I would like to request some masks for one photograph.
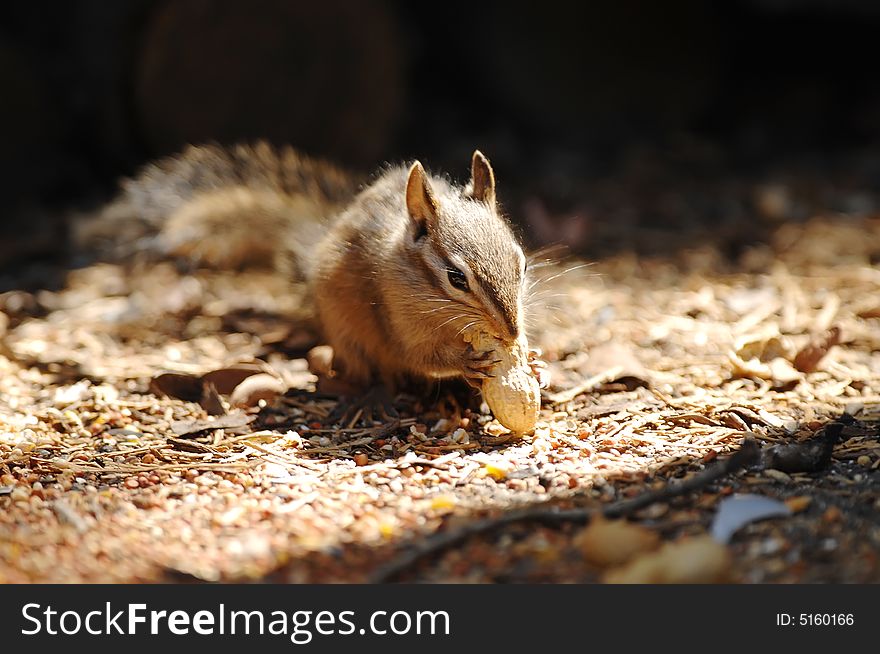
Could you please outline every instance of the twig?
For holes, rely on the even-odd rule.
[[[435,534],[388,563],[379,567],[370,578],[371,583],[386,583],[390,582],[425,557],[436,554],[471,537],[519,522],[537,522],[550,525],[587,523],[597,513],[610,518],[621,518],[651,504],[669,499],[704,487],[724,477],[747,467],[759,459],[760,448],[753,439],[747,437],[736,452],[726,459],[682,482],[671,483],[656,491],[648,492],[634,498],[613,503],[603,509],[583,508],[562,510],[550,508],[531,508],[510,512],[498,517],[478,520],[452,531]]]
[[[630,514],[653,503],[664,501],[692,491],[701,489],[718,480],[751,465],[759,460],[760,448],[752,438],[745,438],[738,450],[721,462],[694,475],[680,482],[668,484],[662,488],[655,491],[648,492],[631,499],[619,501],[608,506],[602,512],[605,517],[612,518],[622,517]]]
[[[603,383],[614,380],[625,370],[620,366],[616,366],[590,377],[574,387],[555,393],[546,395],[548,401],[554,404],[562,404],[572,400],[579,395],[593,389]]]

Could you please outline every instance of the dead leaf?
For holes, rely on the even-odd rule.
[[[618,370],[617,374],[607,380],[610,382],[614,382],[626,379],[640,380],[642,386],[647,386],[649,382],[649,374],[638,358],[633,348],[620,342],[610,341],[590,350],[586,365],[587,369],[595,375],[613,369]]]
[[[637,387],[650,387],[650,375],[638,359],[633,348],[613,341],[601,345],[591,350],[585,362],[579,367],[578,372],[587,378],[571,387],[546,396],[550,402],[558,404],[570,401],[579,395],[608,384],[620,384],[623,390],[633,390]]]
[[[257,406],[260,400],[270,401],[276,397],[283,394],[287,391],[287,387],[283,382],[272,375],[265,373],[250,376],[237,385],[230,395],[230,401],[234,406],[247,407]]]
[[[607,520],[601,517],[596,517],[574,537],[573,542],[588,562],[601,567],[616,566],[625,563],[640,553],[656,549],[660,541],[659,534],[642,526],[623,520]]]
[[[785,426],[785,421],[763,409],[756,411],[746,407],[740,406],[731,406],[727,411],[736,415],[749,425],[757,424],[770,426],[782,430]]]
[[[210,415],[217,416],[226,414],[227,412],[217,391],[212,383],[202,380],[202,394],[199,400],[199,405]]]
[[[839,327],[835,326],[826,331],[823,335],[810,343],[797,352],[794,358],[794,367],[801,372],[811,372],[816,370],[819,364],[833,346],[839,344],[840,341],[841,331]]]
[[[203,384],[200,378],[189,375],[177,373],[163,373],[151,380],[150,385],[150,389],[153,393],[191,402],[199,402],[202,397],[203,391]]]
[[[310,349],[307,355],[309,372],[319,377],[329,377],[332,371],[333,355],[333,350],[331,346],[327,345],[320,345]]]
[[[240,364],[235,366],[220,369],[209,372],[202,375],[201,379],[214,385],[218,393],[229,395],[242,381],[251,376],[266,372],[261,366],[253,364]]]
[[[770,380],[782,384],[800,380],[802,375],[786,359],[780,358],[773,359],[768,362],[764,362],[757,358],[744,359],[734,352],[729,352],[728,357],[734,378],[746,378]]]
[[[213,454],[217,452],[214,449],[206,445],[190,440],[168,437],[166,440],[173,448],[178,450],[201,454]]]
[[[604,583],[664,583],[675,584],[698,583],[722,583],[728,579],[731,563],[731,557],[726,547],[707,535],[672,543],[664,544],[658,551],[648,553],[621,567],[615,568],[606,573],[603,579]]]
[[[734,288],[723,300],[724,304],[738,316],[743,316],[768,305],[778,300],[778,289],[771,287],[765,287],[761,288]]]
[[[171,424],[172,431],[179,436],[183,436],[213,429],[237,429],[245,426],[256,420],[256,416],[239,413],[234,413],[212,419],[200,420],[192,420],[176,421]]]
[[[769,362],[777,358],[790,359],[794,353],[794,347],[791,340],[780,334],[778,324],[769,324],[759,332],[746,335],[738,338],[734,344],[734,350],[737,356],[745,360],[756,359],[761,362]]]
[[[793,345],[789,339],[781,335],[777,325],[769,324],[760,332],[744,336],[737,339],[732,350],[728,352],[728,360],[732,369],[733,377],[770,380],[783,385],[800,380],[802,376],[790,362],[795,353]]]

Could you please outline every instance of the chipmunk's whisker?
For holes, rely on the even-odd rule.
[[[466,318],[467,316],[463,314],[459,313],[446,320],[434,328],[431,333],[433,333],[437,331],[448,324],[462,318]]]
[[[443,305],[445,306],[436,307],[432,309],[419,311],[419,314],[423,315],[430,314],[441,311],[453,310],[457,307],[447,306],[449,305]]]
[[[546,291],[537,293],[526,298],[523,305],[530,306],[540,305],[544,301],[555,298],[571,298],[571,293],[549,293]]]
[[[526,256],[530,267],[533,261],[544,258],[549,261],[551,256],[553,262],[558,261],[566,254],[568,253],[569,249],[564,243],[553,243],[542,247]]]
[[[533,286],[538,283],[548,283],[557,279],[563,276],[582,269],[595,266],[595,262],[584,262],[569,267],[555,274],[548,277],[538,277],[532,285]]]
[[[480,322],[480,320],[475,320],[462,327],[456,334],[456,336],[458,336],[464,332],[466,330],[472,326]]]

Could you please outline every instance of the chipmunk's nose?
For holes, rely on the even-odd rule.
[[[493,318],[489,321],[496,332],[495,336],[507,342],[514,342],[520,335],[522,324],[519,293],[511,290],[501,283],[483,287],[487,296],[487,313]]]
[[[512,343],[518,339],[520,332],[515,318],[511,319],[508,315],[501,313],[501,320],[497,317],[488,321],[485,328],[487,332],[497,339],[504,343]]]
[[[505,310],[501,312],[502,318],[502,336],[504,341],[512,342],[518,339],[520,334],[520,324],[518,312],[515,308],[514,310]]]

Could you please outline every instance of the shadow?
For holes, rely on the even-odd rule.
[[[759,567],[763,562],[755,561],[754,548],[771,533],[796,545],[799,559],[788,571],[799,576],[787,576],[778,569],[763,581],[817,581],[869,579],[877,575],[876,557],[848,566],[829,558],[826,546],[830,533],[851,543],[853,530],[877,527],[877,514],[865,501],[877,500],[878,479],[856,479],[858,489],[841,487],[838,479],[853,477],[853,463],[845,454],[818,460],[808,453],[813,444],[827,439],[833,429],[835,444],[845,448],[849,439],[878,439],[878,422],[862,421],[845,414],[824,424],[805,442],[770,445],[746,440],[740,449],[705,467],[695,460],[676,461],[675,473],[667,478],[652,475],[641,484],[623,483],[613,475],[606,479],[614,499],[600,498],[584,490],[535,504],[453,514],[439,524],[436,530],[413,540],[394,541],[373,546],[351,543],[297,556],[261,580],[273,583],[391,582],[590,583],[601,581],[607,569],[586,560],[576,534],[602,514],[636,521],[671,541],[698,530],[709,530],[719,498],[739,492],[781,499],[812,497],[809,509],[775,522],[754,523],[742,529],[731,545],[739,567],[733,579],[749,581],[749,566]],[[773,449],[800,453],[790,458],[789,474],[800,474],[795,483],[783,488],[766,470],[779,473],[780,461]],[[689,514],[686,518],[670,519],[667,513]],[[658,504],[670,505],[658,518]],[[830,524],[816,526],[817,517],[826,522]],[[782,434],[767,434],[774,439]]]
[[[208,22],[204,2],[128,0],[47,8],[44,3],[17,3],[5,10],[0,35],[0,79],[10,99],[0,109],[7,137],[0,159],[0,340],[2,431],[0,498],[18,554],[0,563],[23,578],[65,574],[129,580],[188,579],[301,582],[368,581],[380,566],[417,550],[427,539],[494,516],[572,511],[581,518],[503,520],[424,556],[394,577],[400,581],[564,582],[602,579],[573,542],[590,513],[655,492],[729,457],[745,434],[755,435],[765,453],[786,445],[800,452],[839,422],[842,401],[869,397],[874,383],[876,261],[880,260],[877,219],[880,214],[880,104],[872,61],[880,15],[871,3],[685,2],[603,1],[568,10],[557,0],[517,11],[465,4],[263,2],[246,10],[224,0]],[[589,351],[616,338],[665,357],[656,383],[632,373],[585,390],[609,403],[570,402],[544,407],[549,428],[532,438],[504,440],[491,432],[470,397],[445,386],[398,399],[404,421],[390,429],[371,425],[340,431],[328,417],[334,395],[289,393],[280,406],[249,410],[256,422],[242,431],[207,429],[176,439],[170,462],[161,458],[172,423],[192,417],[193,406],[157,397],[144,389],[168,362],[199,373],[237,360],[301,359],[318,340],[300,296],[280,274],[186,268],[137,256],[112,263],[72,245],[73,227],[112,198],[120,178],[190,142],[233,143],[258,137],[371,172],[387,162],[416,157],[462,181],[475,146],[492,159],[503,207],[531,249],[560,244],[573,256],[601,262],[609,287],[600,294],[581,277],[566,278],[568,323],[538,326],[571,386],[620,362],[589,371]],[[735,492],[762,493],[802,507],[789,519],[746,526],[729,547],[739,581],[880,581],[877,547],[877,420],[855,414],[830,457],[809,470],[786,469],[784,456],[626,514],[667,541],[705,532],[721,499]],[[852,332],[843,364],[778,386],[729,377],[727,342],[777,317],[790,323],[784,336],[809,337],[816,324],[845,320]],[[279,452],[217,450],[219,443],[260,429],[274,439],[297,429],[316,441]],[[283,484],[250,475],[244,464],[270,459],[303,477]],[[45,546],[28,520],[60,530],[50,565],[26,556]],[[429,432],[440,419],[469,426],[468,445]],[[705,329],[680,325],[720,307],[727,311]],[[773,421],[770,400],[792,403],[788,421]],[[721,400],[756,407],[732,417]],[[87,406],[95,386],[107,412]],[[756,291],[772,281],[780,286],[769,300]],[[830,394],[797,395],[798,383]],[[174,481],[152,480],[163,463]],[[121,560],[130,566],[113,578],[109,566]],[[423,423],[430,429],[424,441],[410,428]],[[122,406],[106,398],[124,391]]]
[[[822,213],[865,216],[876,212],[880,99],[874,86],[871,44],[880,16],[870,2],[828,3],[729,2],[718,6],[686,0],[660,10],[647,0],[601,1],[574,8],[555,0],[546,5],[501,11],[492,2],[475,8],[459,0],[428,8],[390,0],[362,4],[265,1],[245,12],[233,2],[220,2],[208,21],[202,3],[125,0],[110,7],[91,1],[53,10],[48,22],[43,2],[10,6],[0,32],[0,78],[16,102],[5,103],[0,119],[9,137],[0,162],[0,265],[24,288],[52,288],[53,282],[37,270],[26,272],[36,257],[68,266],[70,209],[92,211],[112,194],[118,181],[150,160],[211,139],[227,145],[262,137],[370,173],[386,162],[419,157],[435,169],[462,177],[471,151],[478,146],[494,162],[505,207],[533,247],[562,239],[576,254],[595,259],[626,251],[655,255],[714,243],[733,262],[751,245],[767,241],[776,226]],[[804,48],[804,43],[824,43],[821,49]],[[0,276],[0,288],[16,288]]]

